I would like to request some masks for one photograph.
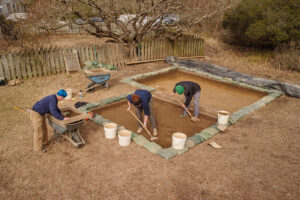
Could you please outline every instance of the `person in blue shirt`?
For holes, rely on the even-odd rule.
[[[63,116],[57,105],[58,101],[62,101],[67,95],[66,91],[62,89],[61,89],[56,93],[58,94],[53,94],[45,97],[39,101],[35,103],[30,113],[30,117],[33,125],[34,133],[34,151],[39,151],[46,152],[43,148],[43,144],[47,144],[48,142],[48,134],[45,114],[51,114],[51,115],[59,120],[67,120],[71,119]]]
[[[149,119],[153,130],[153,134],[155,137],[158,133],[157,132],[157,128],[155,118],[153,113],[152,104],[152,96],[150,92],[146,90],[137,90],[132,94],[127,96],[128,106],[128,110],[130,110],[132,106],[133,105],[134,105],[136,114],[137,116],[143,124],[144,127],[147,127],[147,123]],[[138,135],[139,134],[141,133],[143,129],[142,125],[138,123],[139,127],[137,131]],[[144,110],[144,119],[142,119],[142,114]]]

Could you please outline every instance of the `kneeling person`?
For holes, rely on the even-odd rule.
[[[152,101],[152,96],[150,92],[146,90],[136,90],[134,94],[130,95],[127,96],[128,106],[128,111],[129,109],[130,111],[132,103],[134,105],[136,114],[142,123],[143,122],[144,127],[147,127],[148,118],[150,121],[151,125],[153,129],[153,135],[156,136],[157,134],[157,128],[154,115],[153,116]],[[141,133],[143,128],[141,124],[139,123],[138,122],[139,127],[137,131],[137,133]],[[142,118],[142,113],[144,110],[144,121]]]

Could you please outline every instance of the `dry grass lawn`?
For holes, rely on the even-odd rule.
[[[168,161],[133,143],[128,147],[120,147],[117,140],[105,140],[103,128],[92,122],[85,123],[81,130],[82,135],[88,143],[80,149],[74,148],[71,144],[65,141],[58,143],[53,141],[46,148],[48,153],[34,153],[32,149],[33,143],[33,133],[29,118],[24,114],[13,109],[14,105],[24,108],[31,107],[36,101],[45,96],[54,93],[60,88],[72,88],[76,94],[87,85],[88,81],[83,74],[75,73],[69,76],[65,74],[27,80],[22,85],[11,87],[6,86],[0,87],[0,199],[10,200],[65,199],[155,199],[190,200],[209,199],[222,200],[287,199],[297,200],[300,195],[300,161],[299,157],[300,129],[299,119],[300,115],[300,99],[284,96],[280,97],[265,107],[252,113],[222,133],[217,135],[207,142],[198,145],[182,155]],[[231,49],[227,50],[219,46],[218,49],[208,49],[207,54],[211,59],[205,61],[224,66],[244,73],[277,80],[300,84],[300,74],[272,69],[268,64],[259,62],[251,63],[246,56]],[[158,70],[169,65],[161,62],[122,67],[114,76],[109,90],[98,90],[93,93],[85,94],[83,101],[93,102],[133,91],[136,89],[118,81],[130,75]],[[223,149],[214,149],[207,144],[211,141],[215,141],[224,147]],[[76,101],[63,101],[67,104],[73,105]],[[54,133],[49,130],[49,138]]]

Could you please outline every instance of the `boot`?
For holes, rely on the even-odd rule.
[[[187,115],[188,114],[184,113],[179,116],[182,118],[183,118],[187,116]]]
[[[140,134],[142,132],[143,128],[141,127],[140,126],[137,130],[137,133]]]
[[[157,133],[157,128],[154,128],[153,131],[153,135],[156,136],[157,136],[158,132]]]

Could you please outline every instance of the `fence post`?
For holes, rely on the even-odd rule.
[[[54,51],[54,61],[57,73],[61,73],[62,71],[59,60],[59,53],[58,55],[59,51],[58,53],[59,49],[57,48],[55,48]]]
[[[54,60],[54,48],[51,47],[50,50],[50,62],[52,73],[53,74],[57,74]]]
[[[4,65],[2,63],[2,57],[0,54],[0,77],[3,78],[1,77],[5,78],[4,69]]]
[[[8,63],[10,70],[11,78],[12,80],[16,79],[16,75],[14,67],[14,61],[13,63],[12,53],[8,54]]]
[[[61,68],[61,71],[65,73],[66,72],[66,68],[63,56],[63,50],[60,48],[58,51],[59,60]]]
[[[11,78],[8,64],[6,56],[6,54],[3,54],[2,57],[2,59],[4,67],[4,71],[5,77],[7,80],[11,80]]]
[[[203,53],[204,41],[203,39],[200,39],[201,43],[200,55],[203,56]]]
[[[89,46],[84,47],[84,49],[86,61],[89,61],[90,60],[89,56],[88,47]]]
[[[44,48],[40,48],[39,51],[39,57],[41,62],[42,72],[45,77],[47,74],[47,67],[46,54],[45,56],[46,50]]]
[[[89,50],[90,60],[96,60],[95,53],[95,51],[94,46],[89,46]]]
[[[80,56],[80,62],[82,63],[86,60],[85,57],[84,53],[85,55],[84,51],[84,47],[80,47],[79,54],[80,54],[79,58]]]
[[[196,49],[196,44],[197,40],[196,36],[194,36],[193,43],[193,55],[196,56],[197,56]]]
[[[34,53],[34,55],[36,62],[37,72],[37,74],[40,78],[42,75],[42,64],[39,54],[38,49],[36,49]]]
[[[20,65],[22,77],[23,79],[27,79],[28,75],[27,77],[26,62],[26,58],[24,52],[19,52],[20,57],[21,55],[20,60]]]
[[[27,76],[28,78],[32,78],[32,71],[30,63],[29,52],[25,52],[25,64],[27,72]]]
[[[29,57],[30,63],[32,69],[32,73],[33,77],[37,77],[37,68],[34,55],[34,51],[32,49],[29,53]]]
[[[154,51],[155,53],[154,46],[154,40],[151,40],[150,43],[150,59],[153,60],[154,60]]]
[[[141,46],[139,41],[138,46],[138,61],[142,60],[141,59]]]

